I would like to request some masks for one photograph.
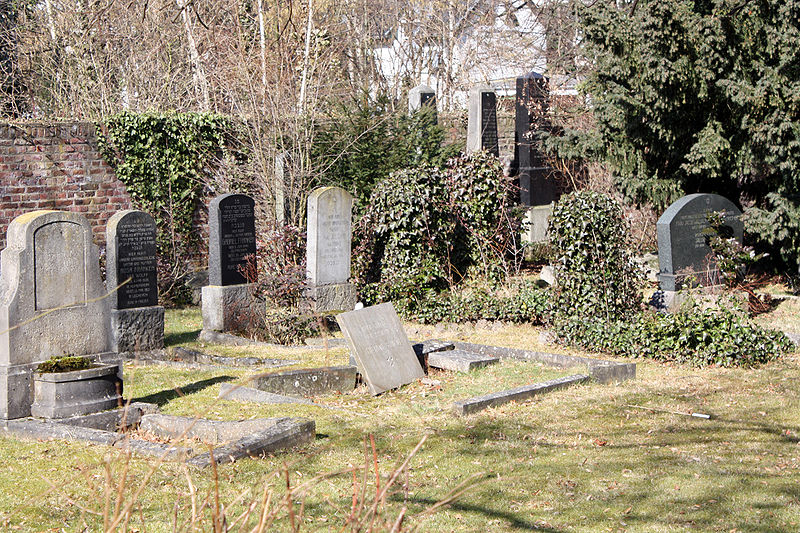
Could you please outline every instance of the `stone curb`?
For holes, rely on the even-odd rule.
[[[621,363],[613,361],[527,350],[493,346],[454,341],[455,349],[486,355],[521,360],[537,361],[552,366],[563,368],[568,368],[580,366],[588,367],[588,373],[592,380],[604,384],[615,382],[619,383],[636,377],[636,363]]]
[[[446,351],[439,351],[428,354],[427,363],[429,367],[458,372],[467,372],[499,362],[500,358],[459,350],[450,350]]]
[[[494,407],[514,401],[520,401],[528,399],[534,396],[588,381],[590,376],[583,374],[574,375],[526,386],[454,402],[453,411],[456,415],[463,416],[476,413],[490,407]]]

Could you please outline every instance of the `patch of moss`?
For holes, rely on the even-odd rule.
[[[87,357],[71,355],[66,355],[57,357],[53,356],[48,360],[40,364],[37,368],[37,372],[42,373],[52,373],[82,370],[91,367],[92,361]]]

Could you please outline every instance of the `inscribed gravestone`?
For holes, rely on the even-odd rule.
[[[336,187],[325,187],[316,189],[309,195],[307,207],[308,220],[307,233],[307,276],[309,288],[309,294],[315,302],[317,311],[340,310],[351,310],[355,304],[355,289],[349,282],[351,270],[351,225],[353,197],[346,190]]]
[[[373,395],[404,385],[424,376],[423,371],[392,304],[385,303],[378,305],[339,314],[336,318],[359,368]]]
[[[497,122],[496,95],[493,89],[487,86],[474,87],[470,92],[469,105],[467,147],[467,153],[473,153],[481,150],[485,150],[499,157],[499,148]]]
[[[552,128],[548,117],[549,103],[548,79],[536,72],[531,72],[516,79],[515,120],[515,152],[514,163],[518,170],[521,204],[529,206],[537,206],[548,205],[559,198],[559,189],[553,174],[553,169],[548,166],[544,155],[537,147],[534,137],[536,131],[546,131]]]
[[[731,235],[741,242],[743,235],[743,224],[741,220],[741,212],[730,200],[715,194],[691,194],[680,199],[668,207],[659,219],[657,225],[660,288],[665,291],[678,291],[687,276],[693,277],[696,282],[704,285],[715,279],[715,266],[708,263],[712,251],[707,242],[708,235],[704,232],[710,227],[706,217],[710,211],[724,212],[726,225]]]
[[[100,274],[97,246],[92,243],[92,231],[88,221],[77,213],[57,211],[36,211],[19,216],[12,221],[7,230],[7,246],[0,255],[0,397],[0,420],[29,416],[33,399],[32,374],[38,364],[51,356],[104,354],[110,351],[109,318],[108,300],[103,298],[105,290]]]
[[[164,309],[158,305],[156,225],[152,217],[143,211],[126,210],[113,215],[109,220],[106,231],[107,253],[107,288],[110,293],[112,349],[117,352],[143,351],[163,348],[164,326]]]
[[[412,115],[418,110],[425,106],[432,108],[434,115],[434,120],[435,122],[436,100],[435,90],[426,85],[422,84],[411,89],[408,98],[409,114]]]
[[[256,249],[255,224],[255,201],[248,196],[240,194],[227,194],[216,197],[211,203],[209,210],[209,285],[226,286],[243,284],[247,283],[246,273],[249,261],[255,257]]]
[[[109,220],[107,226],[107,286],[110,291],[118,287],[111,295],[112,308],[119,309],[154,306],[158,304],[156,252],[156,227],[153,218],[143,211],[127,210],[115,214]],[[127,281],[123,286],[119,285]]]

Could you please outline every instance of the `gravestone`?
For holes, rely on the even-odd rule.
[[[499,150],[496,103],[496,94],[490,86],[478,86],[469,91],[469,101],[468,130],[466,152],[470,153],[485,150],[499,157]]]
[[[248,275],[255,275],[256,266],[255,201],[248,196],[240,194],[224,194],[213,199],[209,208],[209,285],[202,288],[202,304],[203,324],[204,330],[219,331],[241,330],[249,324],[253,317],[253,284],[248,282]]]
[[[412,115],[424,106],[432,107],[434,118],[434,123],[437,123],[436,114],[436,95],[434,90],[430,87],[424,84],[420,84],[409,91],[408,102],[409,115]]]
[[[111,346],[109,331],[109,303],[100,274],[98,250],[92,241],[92,231],[88,221],[77,213],[58,211],[35,211],[17,217],[8,225],[7,246],[0,255],[0,389],[0,420],[30,416],[34,394],[32,375],[38,364],[50,358],[67,354],[94,356],[109,360]],[[122,377],[121,365],[117,374]]]
[[[704,285],[713,284],[718,278],[716,266],[709,263],[712,251],[707,242],[708,236],[706,232],[710,227],[706,216],[710,211],[724,212],[726,225],[730,235],[741,242],[743,235],[743,223],[741,219],[741,212],[730,200],[715,194],[691,194],[680,199],[668,207],[657,222],[659,273],[658,277],[661,291],[678,291],[690,276],[696,284]]]
[[[356,289],[350,282],[351,250],[351,223],[353,198],[346,190],[336,187],[324,187],[316,189],[309,195],[307,207],[308,222],[307,227],[307,294],[314,303],[316,311],[321,312],[336,310],[352,310],[356,302]]]
[[[553,202],[558,200],[560,191],[554,177],[553,169],[548,165],[545,155],[539,150],[534,136],[537,131],[546,131],[552,129],[548,118],[549,104],[549,90],[547,78],[536,72],[531,72],[516,79],[515,118],[515,148],[514,165],[518,170],[521,204],[527,206],[548,206]]]
[[[424,372],[406,335],[396,311],[391,303],[385,303],[378,305],[339,314],[336,319],[348,343],[350,353],[354,356],[359,370],[373,395],[402,386],[424,376]]]
[[[107,289],[111,294],[109,298],[111,303],[111,334],[112,350],[116,352],[133,352],[159,349],[164,347],[164,308],[158,305],[157,265],[156,254],[156,226],[152,216],[142,211],[126,210],[115,214],[108,221],[106,231],[107,249],[106,253]]]

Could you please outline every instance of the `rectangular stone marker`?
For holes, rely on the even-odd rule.
[[[39,363],[51,357],[67,354],[82,355],[101,355],[110,351],[109,318],[109,302],[104,298],[105,288],[100,275],[97,247],[92,242],[93,234],[88,221],[77,213],[57,211],[36,211],[19,216],[12,221],[7,230],[7,246],[0,255],[0,406],[0,419],[11,419],[29,416],[33,397],[33,372]]]
[[[520,192],[520,202],[527,206],[546,206],[559,199],[560,191],[553,169],[549,166],[545,155],[539,150],[534,138],[536,131],[549,131],[552,127],[549,118],[549,90],[547,78],[536,72],[531,72],[516,79],[515,120],[515,150],[514,165],[518,172]],[[545,239],[538,238],[534,243]]]
[[[204,330],[215,331],[229,331],[242,330],[249,326],[254,316],[253,305],[253,298],[246,274],[255,268],[256,241],[255,226],[255,203],[252,198],[241,194],[226,194],[217,197],[211,202],[209,210],[209,285],[202,288],[202,310]]]
[[[430,87],[424,84],[420,84],[409,91],[408,99],[409,115],[413,115],[417,111],[423,108],[423,106],[431,108],[433,113],[433,123],[435,124],[439,121],[436,112],[436,95],[434,90]]]
[[[658,276],[660,288],[664,291],[676,291],[680,289],[687,277],[693,277],[696,284],[707,285],[719,278],[715,265],[709,263],[712,251],[708,244],[706,231],[710,226],[707,220],[707,214],[712,211],[725,212],[725,220],[730,236],[742,243],[743,231],[742,212],[729,200],[717,194],[690,194],[678,200],[667,208],[657,222],[658,252],[660,272]]]
[[[247,381],[252,387],[262,391],[291,396],[310,397],[334,392],[341,393],[351,392],[355,388],[356,378],[356,368],[352,366],[339,366],[308,369],[297,369],[280,372],[258,374]]]
[[[493,89],[487,86],[479,86],[471,89],[469,99],[468,131],[466,151],[470,153],[485,150],[499,157],[499,151],[496,104],[496,95]]]
[[[445,370],[459,372],[467,372],[499,362],[499,358],[472,353],[459,350],[449,350],[447,351],[438,351],[429,354],[427,360],[428,366]]]
[[[308,294],[315,303],[315,307],[318,312],[337,310],[352,310],[355,304],[356,295],[354,286],[349,282],[351,270],[351,225],[353,197],[346,190],[336,187],[325,187],[316,189],[309,195],[307,207],[308,220],[307,237],[307,278],[309,287]]]
[[[110,293],[112,349],[117,352],[147,351],[162,348],[164,336],[164,308],[158,305],[156,225],[152,217],[143,211],[126,210],[113,215],[108,221],[106,231],[107,253],[107,289]]]
[[[255,218],[255,201],[248,196],[240,194],[224,194],[212,200],[209,210],[209,285],[228,286],[248,283],[245,273],[250,260],[254,260],[256,249]]]
[[[378,305],[339,314],[336,319],[348,343],[351,354],[355,357],[359,370],[373,395],[398,387],[425,376],[391,302]]]

